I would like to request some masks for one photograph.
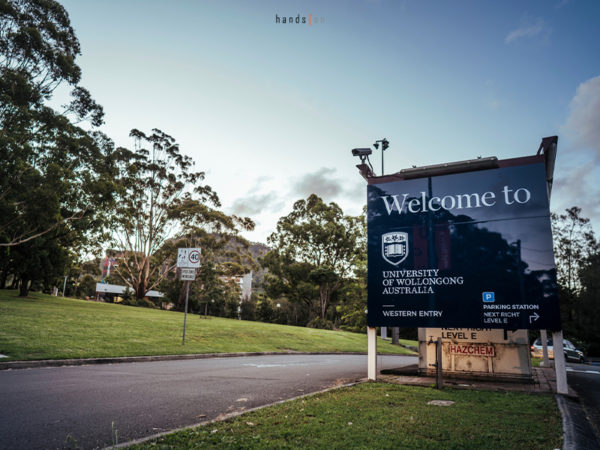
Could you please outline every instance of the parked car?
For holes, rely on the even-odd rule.
[[[580,350],[575,347],[569,340],[563,338],[563,344],[565,359],[568,361],[583,363],[585,360],[584,353]],[[541,358],[543,357],[543,352],[542,343],[540,338],[537,338],[531,346],[531,356]],[[554,360],[553,345],[552,339],[548,339],[547,342],[548,357]]]

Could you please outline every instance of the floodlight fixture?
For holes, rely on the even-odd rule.
[[[376,148],[374,149],[379,149],[379,144],[381,144],[382,158],[382,172],[381,174],[383,177],[384,173],[384,152],[389,146],[389,142],[386,137],[385,139],[378,140],[372,145]]]

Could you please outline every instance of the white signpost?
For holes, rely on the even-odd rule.
[[[180,280],[186,281],[186,297],[185,304],[184,325],[183,330],[182,345],[185,345],[185,337],[187,316],[189,292],[189,282],[195,280],[195,276],[196,268],[200,268],[200,262],[201,248],[179,248],[177,258],[177,266],[180,270]]]
[[[200,262],[201,248],[179,248],[178,251],[177,264],[177,268],[200,268]]]

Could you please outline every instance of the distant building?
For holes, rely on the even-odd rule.
[[[129,252],[121,250],[108,250],[103,260],[101,261],[102,279],[103,280],[109,276],[114,271],[113,269],[117,268],[120,260],[124,258]]]
[[[241,290],[240,299],[242,301],[249,299],[251,297],[252,289],[252,271],[242,276],[225,276],[219,277],[221,280],[226,282],[230,281],[234,281],[239,286]]]
[[[103,299],[107,297],[111,299],[116,303],[122,301],[122,297],[128,289],[133,295],[134,292],[132,288],[126,286],[103,283],[96,283],[96,299],[98,300]],[[145,295],[150,299],[159,299],[165,296],[164,294],[158,291],[153,290],[149,290]]]

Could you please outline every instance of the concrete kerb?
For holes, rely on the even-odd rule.
[[[555,395],[562,419],[563,437],[563,450],[570,450],[575,448],[575,433],[573,425],[573,419],[563,397],[559,394]]]
[[[221,422],[261,409],[299,399],[313,396],[322,393],[337,389],[358,385],[370,381],[365,378],[357,381],[336,386],[290,398],[259,406],[251,409],[224,414],[215,419],[205,421],[179,428],[155,434],[142,438],[107,447],[104,450],[115,448],[121,448],[139,444],[152,440],[177,432]],[[577,442],[581,440],[577,432],[574,428],[574,419],[564,399],[576,400],[576,396],[565,396],[557,394],[555,395],[562,418],[563,438],[563,449],[572,449],[577,448]],[[433,379],[426,377],[404,377],[384,376],[379,378],[378,382],[426,387],[431,385]],[[488,382],[475,385],[449,385],[446,387],[457,389],[468,389],[497,390],[506,391],[513,390],[517,391],[520,389],[507,389],[507,386],[516,386],[516,383],[501,384],[491,383]],[[548,389],[529,391],[531,393],[535,392],[540,393],[542,392],[549,393]],[[322,354],[333,354],[331,353],[319,353]],[[363,353],[352,353],[355,354],[365,354]]]
[[[190,354],[176,355],[137,356],[129,357],[92,358],[80,359],[35,360],[27,361],[12,361],[0,362],[0,370],[19,369],[25,369],[45,367],[55,367],[127,363],[136,362],[166,361],[173,360],[184,360],[214,358],[222,358],[273,355],[366,355],[366,352],[302,352],[288,351],[286,352],[247,352],[225,353]],[[385,354],[391,356],[408,356],[400,354]]]
[[[596,430],[583,403],[577,398],[567,395],[556,394],[556,400],[562,417],[563,437],[563,449],[567,450],[574,449],[596,449],[600,448],[600,440],[596,433]]]
[[[224,414],[215,419],[205,421],[179,428],[167,431],[119,444],[106,447],[104,450],[118,448],[122,448],[143,443],[155,439],[174,433],[212,424],[225,421],[254,411],[295,400],[309,397],[334,390],[354,386],[363,383],[368,382],[367,378],[353,382],[331,387],[310,393],[305,394],[287,399],[278,401],[241,411]],[[347,354],[364,354],[362,353],[344,353]],[[321,354],[333,354],[331,353],[318,353]]]

